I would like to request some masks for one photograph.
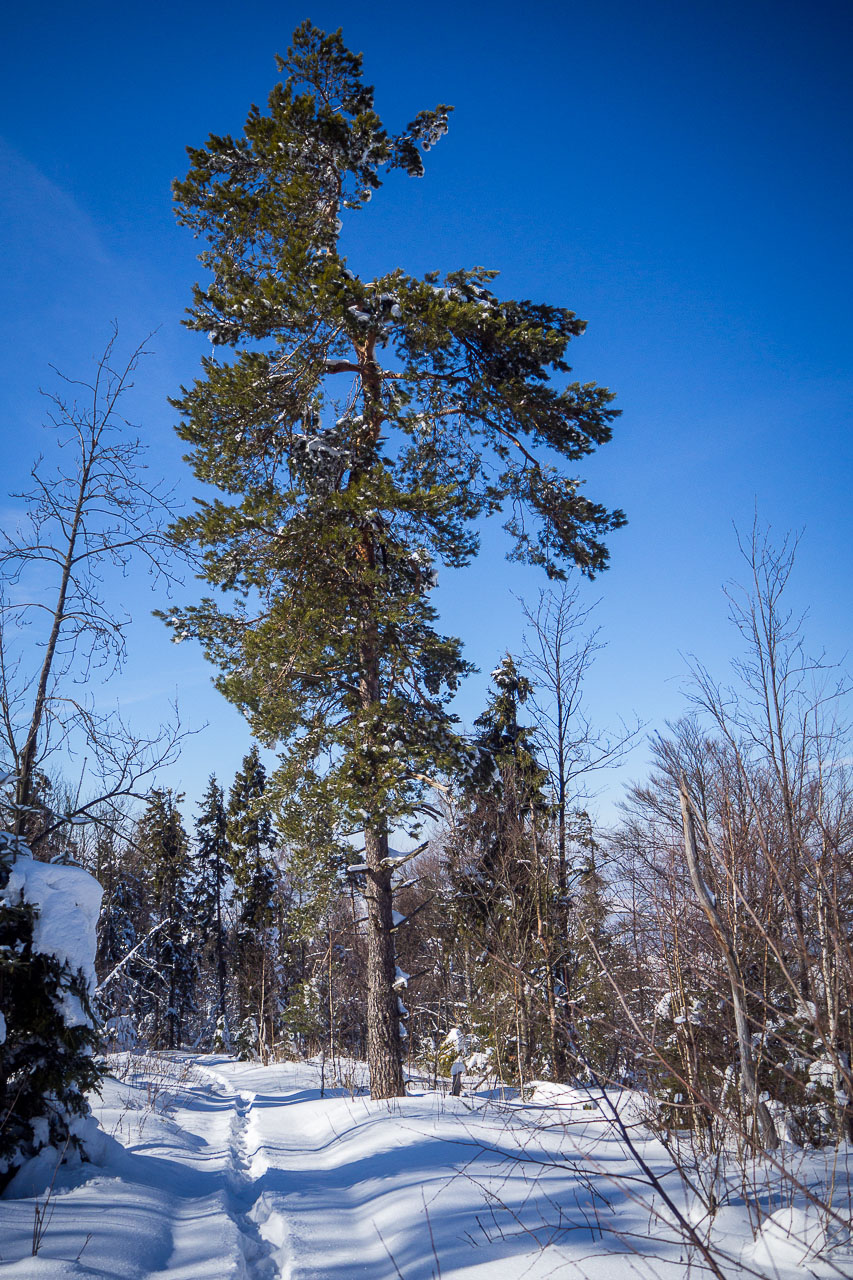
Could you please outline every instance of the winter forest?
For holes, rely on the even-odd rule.
[[[173,204],[198,276],[183,322],[203,351],[169,399],[193,504],[181,506],[133,414],[134,387],[150,356],[118,327],[89,369],[55,372],[27,489],[9,498],[0,561],[0,1273],[20,1277],[472,1280],[558,1277],[853,1276],[853,783],[848,681],[799,607],[800,534],[767,523],[757,502],[734,534],[740,570],[719,603],[736,658],[717,669],[689,656],[681,714],[652,729],[628,708],[617,722],[601,722],[588,683],[609,640],[587,592],[632,539],[631,512],[595,497],[610,443],[628,422],[614,390],[571,373],[586,324],[567,307],[507,296],[497,270],[476,266],[411,274],[397,260],[361,276],[346,236],[381,203],[385,183],[405,179],[428,201],[431,150],[453,146],[453,107],[430,104],[403,127],[381,118],[382,68],[306,20],[278,61],[278,82],[235,130],[189,146]],[[218,696],[240,712],[252,741],[235,773],[210,749],[204,792],[184,793],[180,758],[196,730],[176,708],[155,728],[138,729],[121,696],[135,631],[122,591],[145,574],[160,628],[203,655]],[[492,620],[493,666],[478,715],[463,719],[457,699],[475,670],[465,637],[445,633],[436,593],[446,571],[475,582],[487,527],[512,565],[526,566],[520,644],[507,642]],[[595,797],[630,756],[632,777],[603,821]]]

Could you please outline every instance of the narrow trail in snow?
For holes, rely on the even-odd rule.
[[[349,1165],[339,1166],[325,1123],[314,1133],[299,1110],[299,1102],[305,1102],[305,1086],[284,1086],[280,1092],[259,1094],[241,1089],[231,1073],[196,1061],[195,1067],[208,1077],[217,1091],[235,1099],[230,1143],[234,1170],[232,1216],[242,1233],[247,1247],[247,1280],[318,1280],[318,1255],[336,1278],[345,1274],[348,1280],[377,1275],[375,1256],[379,1246],[381,1257],[379,1274],[395,1274],[396,1268],[386,1255],[370,1213],[365,1214],[363,1189],[350,1184]],[[334,1205],[333,1218],[329,1218],[328,1206]]]
[[[171,1243],[164,1265],[146,1275],[145,1280],[196,1280],[201,1275],[219,1280],[282,1280],[283,1270],[277,1259],[277,1243],[271,1243],[260,1230],[269,1215],[260,1192],[254,1109],[255,1093],[237,1088],[225,1075],[193,1062],[194,1080],[175,1110],[175,1126],[191,1137],[184,1155],[187,1194],[178,1196],[172,1203],[169,1224]],[[208,1223],[208,1229],[199,1236],[198,1222]]]
[[[229,1150],[231,1167],[226,1179],[226,1208],[239,1233],[239,1243],[246,1266],[246,1280],[278,1280],[281,1271],[272,1255],[273,1247],[263,1236],[252,1212],[257,1199],[256,1179],[252,1172],[252,1164],[249,1152],[249,1137],[252,1124],[252,1112],[255,1094],[241,1091],[235,1094],[229,1142]]]

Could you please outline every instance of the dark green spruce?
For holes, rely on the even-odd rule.
[[[235,912],[235,963],[239,1019],[242,1025],[249,1018],[257,1028],[258,1043],[254,1048],[265,1053],[273,1047],[276,1029],[276,993],[275,948],[272,928],[276,904],[276,873],[270,855],[277,842],[267,796],[267,777],[256,745],[245,757],[229,792],[227,816],[227,830],[234,887],[232,904]]]
[[[184,796],[167,789],[154,789],[136,828],[136,841],[150,870],[157,920],[161,927],[152,940],[151,1006],[148,1031],[155,1045],[172,1049],[181,1047],[185,1028],[190,1015],[195,1012],[195,992],[196,965],[192,940],[191,864],[188,839],[178,806]]]
[[[283,785],[334,815],[337,829],[364,832],[368,947],[368,1049],[372,1093],[379,1098],[403,1093],[395,972],[389,830],[416,824],[429,778],[455,766],[461,747],[448,705],[467,669],[458,640],[439,634],[430,595],[437,565],[464,567],[478,552],[478,517],[506,510],[513,558],[539,564],[554,578],[574,563],[591,576],[607,565],[604,536],[625,518],[588,499],[567,469],[610,438],[615,411],[603,387],[565,383],[567,344],[585,325],[565,308],[497,297],[494,272],[479,267],[416,278],[396,267],[373,279],[358,277],[343,256],[342,237],[391,169],[421,176],[425,152],[446,132],[449,107],[420,112],[400,134],[389,133],[375,111],[373,90],[362,80],[361,57],[347,50],[339,33],[326,35],[306,23],[297,30],[265,112],[253,106],[240,136],[211,136],[203,147],[189,149],[190,171],[174,188],[179,220],[203,240],[207,283],[197,287],[187,323],[224,351],[203,361],[202,376],[175,401],[195,476],[222,494],[179,523],[176,535],[202,549],[205,577],[218,594],[168,616],[178,635],[196,636],[219,671],[218,688],[246,714],[255,736],[285,756]]]
[[[225,1044],[230,1042],[227,1013],[226,988],[227,967],[226,956],[226,929],[224,917],[229,877],[230,848],[227,836],[227,817],[222,789],[213,774],[209,778],[196,821],[196,843],[192,910],[194,929],[202,944],[205,957],[215,974],[216,1024]]]
[[[475,1029],[489,1040],[503,1070],[514,1072],[519,1080],[529,1079],[535,1065],[534,1044],[546,1041],[532,1026],[540,992],[545,987],[553,1065],[557,1030],[551,976],[549,927],[554,889],[546,834],[552,810],[547,790],[548,774],[538,759],[534,729],[521,723],[519,713],[533,690],[530,682],[508,654],[492,675],[494,690],[483,713],[475,720],[476,761],[463,787],[450,843],[450,877],[455,891],[454,908],[461,935],[469,939],[477,960]],[[500,1033],[500,1022],[513,1031]],[[503,1019],[493,1016],[496,1009],[502,1010]]]

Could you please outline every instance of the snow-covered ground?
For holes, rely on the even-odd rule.
[[[318,1064],[251,1065],[216,1056],[174,1054],[117,1058],[96,1111],[106,1136],[96,1163],[57,1171],[45,1157],[20,1174],[0,1204],[0,1276],[42,1280],[94,1277],[116,1280],[346,1280],[542,1280],[546,1277],[588,1277],[592,1280],[663,1280],[711,1274],[696,1241],[688,1242],[640,1162],[663,1178],[663,1190],[705,1241],[709,1222],[702,1195],[686,1190],[664,1148],[641,1126],[641,1101],[627,1094],[616,1100],[636,1147],[633,1154],[602,1108],[585,1091],[542,1087],[527,1104],[481,1095],[456,1099],[415,1087],[406,1099],[382,1103],[334,1086],[321,1098]],[[780,1195],[776,1179],[756,1170],[746,1202],[741,1177],[723,1169],[713,1181],[718,1199],[712,1234],[723,1276],[853,1276],[853,1251],[843,1230],[809,1208],[804,1193]],[[789,1153],[807,1184],[817,1189],[828,1175],[825,1159]],[[835,1166],[835,1209],[850,1218],[849,1186],[844,1160]],[[708,1166],[696,1175],[710,1186]]]

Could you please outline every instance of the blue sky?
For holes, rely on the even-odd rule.
[[[804,529],[792,603],[809,609],[813,644],[843,658],[850,624],[851,464],[851,76],[853,12],[848,4],[626,2],[408,6],[396,4],[183,3],[173,9],[130,3],[18,7],[5,19],[0,142],[0,235],[5,246],[0,334],[3,489],[15,489],[41,447],[39,386],[51,387],[50,363],[78,375],[101,347],[115,318],[128,345],[157,330],[128,408],[152,446],[151,466],[193,493],[165,398],[193,378],[205,344],[179,326],[196,272],[196,243],[173,222],[168,184],[186,169],[184,148],[215,132],[239,132],[251,101],[262,103],[276,77],[273,57],[306,15],[362,51],[383,119],[393,128],[440,100],[455,105],[449,136],[429,156],[424,180],[392,179],[347,232],[352,266],[365,275],[400,265],[412,272],[480,264],[502,270],[499,292],[569,306],[590,323],[571,353],[577,378],[611,385],[623,412],[612,442],[583,468],[591,497],[626,510],[630,524],[612,538],[612,569],[583,587],[607,644],[588,683],[589,713],[602,726],[636,714],[653,730],[683,709],[684,654],[694,652],[721,675],[736,646],[721,586],[741,572],[732,526],[749,527],[754,511],[780,531]],[[210,769],[228,782],[250,740],[241,721],[209,687],[210,672],[192,645],[173,646],[149,613],[159,604],[141,580],[124,584],[122,603],[134,614],[129,670],[114,691],[137,717],[155,719],[177,690],[187,721],[210,724],[190,741],[179,769],[164,779],[197,796]],[[461,635],[483,674],[470,680],[459,709],[469,722],[482,707],[487,674],[522,631],[516,592],[533,600],[543,583],[535,572],[504,564],[500,536],[489,532],[481,559],[462,575],[445,575],[438,598],[446,628]],[[620,777],[641,775],[645,753],[640,748]]]

